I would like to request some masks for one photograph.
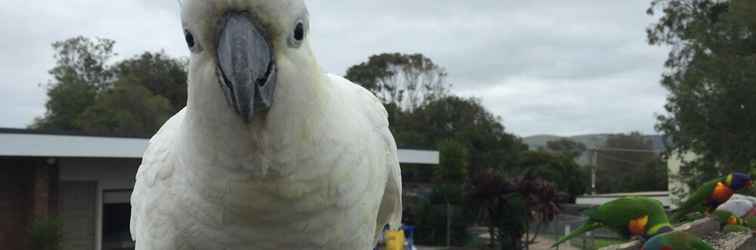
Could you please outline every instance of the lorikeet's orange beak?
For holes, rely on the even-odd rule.
[[[727,224],[730,225],[734,225],[738,224],[737,218],[734,216],[730,216],[727,221]]]
[[[648,217],[647,215],[631,220],[628,224],[628,228],[632,236],[633,235],[642,235],[644,234],[646,230],[645,229],[648,222]]]
[[[752,182],[750,179],[746,184],[746,188],[751,188],[753,183]]]

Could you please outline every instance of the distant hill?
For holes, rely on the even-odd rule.
[[[534,136],[523,137],[523,142],[529,146],[531,150],[537,149],[540,148],[545,148],[547,142],[557,140],[564,137],[562,137],[554,135],[532,135]]]
[[[535,150],[539,148],[545,148],[548,141],[555,141],[564,138],[568,139],[585,144],[587,148],[599,147],[604,145],[609,135],[610,134],[588,134],[584,135],[570,136],[566,137],[553,135],[538,135],[530,136],[522,138],[524,143],[525,143],[529,146],[531,150]]]
[[[587,135],[568,136],[566,137],[554,135],[535,135],[522,138],[523,142],[529,146],[531,150],[535,150],[546,147],[547,142],[557,140],[564,138],[585,144],[587,148],[593,148],[602,147],[606,142],[608,138],[611,134],[585,134]],[[663,136],[659,135],[644,135],[654,142],[654,149],[662,151],[664,150]],[[585,165],[589,164],[590,156],[587,152],[577,158],[577,162],[581,165]]]
[[[604,145],[611,134],[587,134],[585,135],[568,136],[546,135],[535,135],[522,138],[524,143],[525,143],[531,147],[529,148],[534,150],[546,146],[547,142],[552,141],[558,140],[564,138],[568,139],[585,144],[589,148],[600,147]],[[664,149],[663,137],[660,135],[643,135],[653,141],[655,149],[659,149],[660,150]]]

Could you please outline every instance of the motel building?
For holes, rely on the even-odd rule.
[[[130,207],[129,202],[135,179],[135,175],[148,142],[147,138],[104,137],[32,131],[20,129],[0,129],[0,249],[27,249],[29,242],[29,229],[34,218],[57,217],[63,221],[63,250],[98,250],[133,249],[129,231]],[[401,164],[424,165],[437,165],[439,161],[438,151],[399,149],[398,156]]]

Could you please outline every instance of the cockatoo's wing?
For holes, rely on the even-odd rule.
[[[385,142],[385,150],[387,178],[382,201],[378,216],[376,225],[380,227],[376,229],[379,234],[384,225],[388,224],[391,229],[397,229],[401,226],[402,210],[402,195],[401,172],[397,152],[397,147],[394,139],[389,129],[387,119],[387,114],[383,106],[373,94],[365,90],[364,93],[370,97],[376,107],[376,112],[382,116],[380,124],[382,124],[381,135]]]
[[[388,173],[388,177],[376,225],[381,227],[376,229],[379,234],[382,229],[383,225],[388,224],[391,229],[397,229],[401,226],[402,210],[402,202],[401,195],[402,191],[401,180],[401,175],[395,150],[393,153],[387,153],[388,160],[386,165]],[[393,143],[393,138],[391,140]]]
[[[173,176],[176,165],[171,150],[180,132],[180,126],[184,117],[184,109],[167,121],[155,135],[150,140],[137,173],[135,185],[131,198],[132,209],[131,214],[130,228],[132,237],[139,245],[138,249],[175,249],[179,247],[174,245],[174,241],[169,239],[174,237],[177,230],[173,224],[169,222],[176,210],[175,203],[169,199],[175,199],[176,195],[172,194]]]
[[[331,82],[344,83],[339,85],[347,87],[355,91],[349,91],[357,95],[355,99],[359,100],[365,113],[373,127],[374,133],[378,135],[383,143],[380,146],[384,155],[385,169],[387,178],[376,223],[376,238],[381,234],[384,226],[389,225],[391,229],[398,229],[401,227],[402,209],[402,195],[401,172],[397,152],[397,146],[389,128],[388,118],[388,114],[380,100],[368,90],[345,79],[339,76],[329,74],[328,77]]]

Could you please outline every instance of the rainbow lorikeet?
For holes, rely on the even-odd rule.
[[[735,192],[745,188],[750,188],[752,185],[752,181],[750,175],[739,173],[734,173],[725,177],[721,177],[707,182],[702,185],[685,200],[681,206],[673,213],[672,218],[673,221],[678,221],[687,214],[696,211],[701,211],[710,212],[714,210],[720,205],[730,199]]]
[[[647,238],[657,234],[672,231],[671,225],[662,204],[658,200],[642,197],[624,197],[603,204],[595,208],[590,209],[585,213],[588,218],[586,222],[570,234],[561,238],[551,246],[554,247],[568,240],[586,232],[599,228],[605,227],[610,229],[626,239],[636,236]]]
[[[720,228],[722,228],[727,225],[739,225],[743,224],[743,221],[735,214],[731,212],[725,210],[717,209],[719,210],[715,210],[712,214],[713,218],[720,222]]]
[[[674,231],[656,235],[645,242],[641,249],[644,250],[715,250],[712,246],[699,238],[689,233],[681,231]]]

